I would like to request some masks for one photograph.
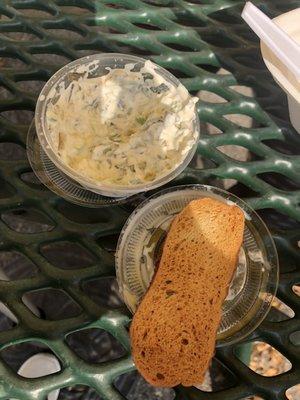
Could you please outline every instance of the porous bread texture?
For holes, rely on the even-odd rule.
[[[191,202],[182,212],[175,217],[165,242],[159,267],[147,292],[138,308],[131,325],[130,332],[133,358],[138,370],[151,385],[162,387],[172,387],[178,385],[191,386],[201,383],[215,351],[216,336],[221,317],[221,309],[236,267],[239,250],[242,244],[244,228],[244,213],[236,206],[227,204],[211,198],[203,198]]]

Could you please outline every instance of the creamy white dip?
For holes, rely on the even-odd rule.
[[[46,127],[50,136],[53,148],[64,163],[83,176],[100,183],[116,185],[135,185],[152,182],[174,170],[183,160],[197,139],[195,119],[195,104],[198,99],[190,97],[189,93],[181,84],[176,88],[155,71],[155,65],[148,60],[139,72],[132,71],[134,65],[129,64],[123,69],[108,69],[107,74],[99,77],[90,77],[87,73],[74,73],[75,78],[69,85],[63,84],[50,91],[49,95],[51,99],[46,108]]]

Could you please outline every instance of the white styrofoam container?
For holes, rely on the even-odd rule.
[[[261,50],[263,59],[267,67],[278,84],[285,92],[287,94],[290,120],[295,129],[300,133],[300,82],[269,48],[261,41]],[[279,27],[286,32],[300,45],[300,8],[298,8],[274,18],[274,20]]]

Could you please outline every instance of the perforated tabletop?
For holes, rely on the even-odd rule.
[[[257,39],[239,18],[244,1],[224,0],[109,0],[0,0],[0,226],[0,266],[9,278],[0,281],[0,299],[16,317],[18,324],[3,314],[0,319],[0,399],[15,398],[21,400],[44,399],[47,393],[62,388],[59,399],[173,399],[239,399],[254,395],[267,399],[285,399],[286,390],[300,383],[300,291],[299,252],[300,228],[300,137],[289,124],[285,96],[272,80],[261,59]],[[277,304],[285,303],[290,312],[286,314],[273,307],[266,320],[244,343],[217,350],[210,377],[210,392],[205,392],[206,388],[176,388],[172,390],[157,390],[148,387],[136,373],[131,359],[127,327],[131,317],[117,294],[114,278],[114,249],[119,232],[135,204],[92,209],[84,208],[68,203],[48,190],[34,177],[25,154],[26,135],[32,118],[37,96],[45,81],[60,67],[69,61],[95,52],[117,52],[135,54],[152,60],[174,73],[193,94],[199,96],[199,114],[201,122],[201,138],[197,154],[191,165],[172,184],[207,183],[225,188],[245,199],[263,218],[271,230],[279,252],[281,273]],[[266,377],[254,372],[242,362],[243,347],[256,340],[270,344],[291,362],[292,368],[280,376]],[[21,362],[38,352],[53,352],[60,361],[61,371],[54,375],[32,380],[22,378],[16,374]],[[269,0],[258,2],[267,14],[274,16],[300,6],[300,1]],[[28,300],[37,307],[35,314],[28,308]]]

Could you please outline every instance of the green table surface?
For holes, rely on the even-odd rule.
[[[120,375],[138,378],[131,357],[127,326],[131,318],[121,301],[114,302],[114,248],[118,234],[135,204],[89,209],[70,204],[49,191],[35,179],[27,160],[25,150],[26,136],[40,88],[59,67],[81,56],[101,52],[123,52],[149,58],[175,74],[190,91],[201,98],[198,108],[201,125],[201,138],[195,161],[171,184],[206,183],[225,188],[245,199],[262,217],[270,228],[278,250],[280,262],[280,281],[277,298],[291,308],[295,314],[292,319],[273,308],[261,326],[242,343],[217,350],[213,366],[224,379],[209,392],[193,388],[176,387],[174,391],[152,391],[152,399],[191,399],[234,400],[253,395],[272,400],[286,399],[285,391],[300,382],[300,297],[299,245],[300,195],[300,137],[289,124],[286,97],[272,79],[261,59],[258,40],[239,17],[244,1],[226,0],[94,0],[0,0],[0,265],[11,279],[0,281],[0,299],[18,319],[17,325],[7,321],[0,333],[0,399],[40,400],[57,388],[76,387],[77,393],[72,396],[69,389],[63,389],[59,398],[110,400],[148,398],[143,392],[127,395],[117,384]],[[265,377],[252,371],[236,355],[244,354],[243,347],[254,341],[267,342],[293,363],[289,371],[274,377]],[[12,360],[27,343],[38,343],[42,351],[54,352],[61,364],[61,372],[35,380],[22,378],[16,374],[16,364]],[[82,355],[73,347],[71,338],[80,333],[84,346],[93,346],[93,334],[99,332],[117,351],[93,360]],[[40,294],[46,290],[52,295],[51,306],[57,304],[55,318],[45,311],[37,318],[21,300],[26,293],[37,305]],[[299,0],[254,1],[271,17],[300,6]],[[92,295],[91,283],[102,281],[103,293]],[[67,312],[59,306],[61,299],[71,305]],[[12,264],[15,271],[22,271],[8,275]]]

